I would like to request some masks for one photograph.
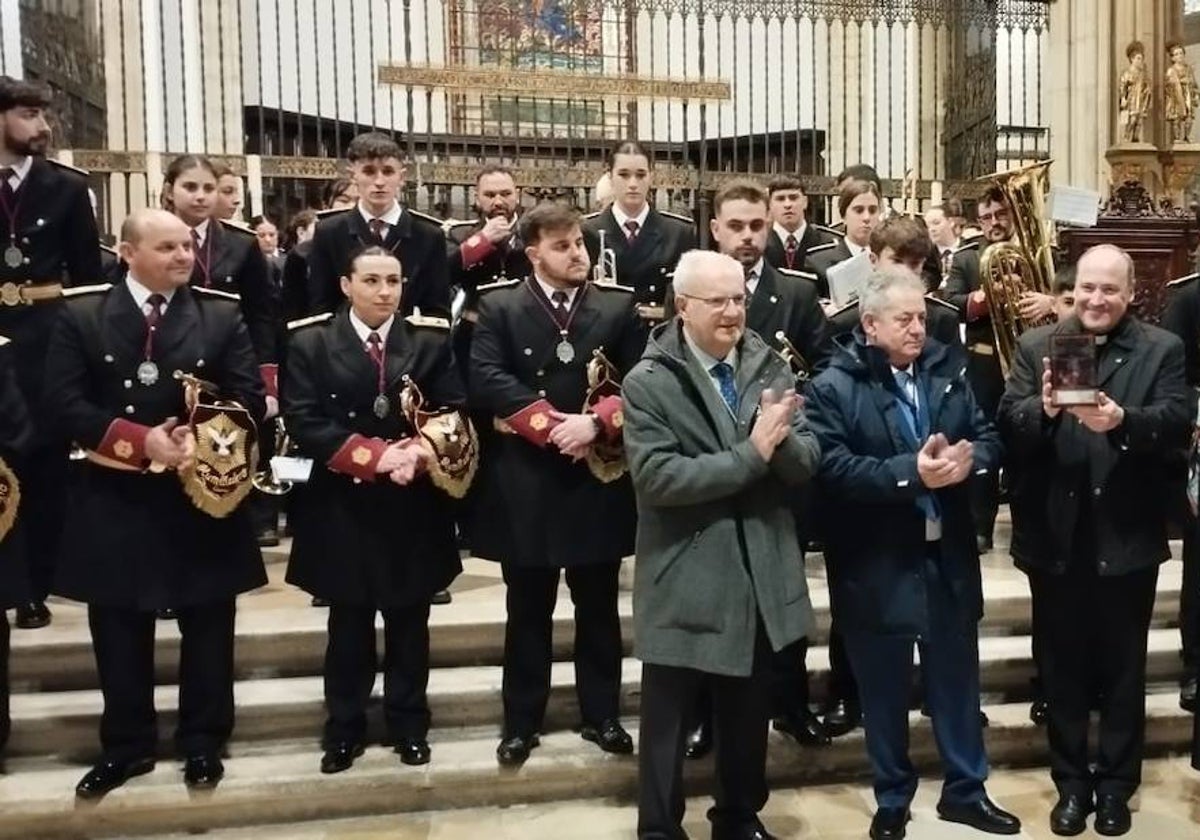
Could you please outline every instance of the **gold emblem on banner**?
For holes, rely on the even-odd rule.
[[[174,377],[184,382],[185,402],[190,412],[188,422],[195,440],[195,457],[190,465],[178,471],[186,495],[198,509],[215,518],[224,518],[234,511],[250,492],[255,468],[258,460],[258,435],[256,425],[249,411],[236,401],[216,399],[216,386],[197,378],[177,371]]]
[[[478,467],[479,451],[478,437],[473,425],[463,412],[452,409],[424,411],[424,397],[415,382],[406,375],[400,397],[401,413],[432,451],[433,457],[427,462],[431,479],[436,486],[454,498],[462,498],[470,487]]]
[[[610,483],[622,477],[627,471],[623,440],[607,441],[600,434],[589,448],[586,460],[589,471],[601,482]],[[594,351],[592,360],[587,364],[588,390],[582,409],[584,413],[592,413],[594,406],[607,397],[621,395],[617,371],[600,348]],[[623,414],[619,412],[613,416],[613,424],[619,429],[623,424]]]
[[[21,496],[20,484],[15,473],[1,457],[0,459],[0,540],[4,539],[16,522]]]

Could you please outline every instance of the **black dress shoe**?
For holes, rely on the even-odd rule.
[[[498,761],[502,766],[518,766],[524,763],[529,757],[532,750],[541,744],[538,734],[528,736],[514,736],[503,739],[499,745],[496,752]]]
[[[411,739],[405,738],[399,740],[397,744],[393,747],[393,751],[400,756],[401,762],[407,765],[423,765],[429,763],[431,754],[430,746],[425,739]]]
[[[178,617],[177,611],[172,608],[163,608],[156,611],[156,615],[159,620],[176,620]]]
[[[774,835],[770,834],[762,824],[756,820],[755,822],[732,826],[721,824],[714,824],[711,833],[712,840],[778,840]]]
[[[977,547],[980,554],[989,553],[993,548],[993,541],[992,537],[984,535],[977,535]]]
[[[1037,698],[1031,704],[1029,714],[1030,720],[1037,726],[1041,726],[1045,725],[1048,718],[1048,704],[1045,699]]]
[[[603,722],[598,726],[590,724],[584,724],[580,730],[581,737],[585,740],[596,743],[603,751],[616,754],[632,754],[634,747],[631,737],[617,719],[610,719]]]
[[[342,772],[352,767],[355,759],[363,754],[364,750],[363,744],[339,743],[325,749],[320,764],[320,772],[324,774],[332,774]]]
[[[15,627],[22,629],[37,629],[50,625],[52,618],[51,613],[43,601],[24,603],[16,608],[15,619]]]
[[[1132,822],[1131,812],[1125,799],[1113,794],[1100,794],[1097,799],[1094,826],[1095,832],[1103,836],[1122,836],[1130,830]]]
[[[447,590],[441,590],[434,593],[431,598],[431,604],[436,605],[443,605],[450,604],[452,601],[451,593]]]
[[[713,746],[711,725],[703,722],[687,733],[684,752],[685,758],[692,760],[699,760],[711,752]]]
[[[991,834],[1012,835],[1020,832],[1021,824],[1018,818],[995,805],[991,800],[985,797],[973,803],[938,803],[937,808],[938,815],[942,820],[967,825],[979,831]]]
[[[331,605],[329,601],[325,599],[313,596],[310,603],[312,607],[319,608],[325,608]]]
[[[85,799],[96,799],[121,786],[131,778],[151,772],[156,765],[153,758],[144,758],[127,762],[121,761],[103,761],[94,766],[76,786],[76,796]]]
[[[1086,828],[1086,818],[1092,809],[1091,798],[1077,793],[1062,794],[1052,810],[1050,816],[1050,828],[1055,835],[1064,836],[1074,836],[1083,832]]]
[[[1197,678],[1195,676],[1185,679],[1181,687],[1180,698],[1180,706],[1183,710],[1194,713],[1197,711]]]
[[[200,754],[187,757],[184,766],[184,780],[189,789],[214,789],[224,776],[224,765],[218,756],[214,754]]]
[[[802,712],[789,714],[775,718],[772,723],[773,728],[790,736],[799,744],[803,746],[816,747],[830,745],[831,739],[823,724],[817,716],[806,708]]]
[[[898,840],[905,837],[906,831],[906,825],[911,819],[911,813],[907,807],[894,807],[884,808],[880,807],[876,812],[870,825],[869,836],[872,840]]]
[[[280,545],[280,537],[278,531],[272,527],[259,532],[256,536],[258,546],[263,548],[270,547],[276,547]]]
[[[861,711],[857,703],[838,698],[827,705],[825,710],[824,725],[826,731],[830,737],[837,737],[848,733],[858,727],[861,721]]]

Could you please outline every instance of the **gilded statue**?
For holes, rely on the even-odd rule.
[[[1119,82],[1119,108],[1121,115],[1122,141],[1128,143],[1143,142],[1144,122],[1152,100],[1151,89],[1145,66],[1145,50],[1142,42],[1135,40],[1129,44],[1126,50],[1128,65],[1121,75]]]
[[[1200,96],[1193,68],[1186,58],[1184,47],[1179,42],[1172,42],[1166,45],[1170,63],[1166,71],[1164,87],[1165,117],[1169,130],[1170,140],[1174,143],[1189,143],[1197,108],[1200,104]]]

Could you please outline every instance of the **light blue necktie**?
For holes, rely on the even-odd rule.
[[[732,414],[736,417],[738,404],[738,396],[734,378],[733,368],[727,362],[719,362],[710,367],[710,374],[716,379],[721,395]]]

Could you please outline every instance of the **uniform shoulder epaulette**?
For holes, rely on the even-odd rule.
[[[679,221],[693,227],[695,223],[694,219],[682,214],[663,210],[657,211],[663,216]]]
[[[448,331],[451,327],[449,320],[441,317],[422,315],[419,309],[415,308],[413,314],[408,316],[404,320],[408,323],[417,327],[433,328]]]
[[[598,217],[606,211],[603,210],[599,210],[584,214],[583,213],[582,219],[590,219]]]
[[[811,281],[816,281],[819,279],[817,274],[811,272],[783,267],[777,267],[776,271],[783,275],[793,277],[805,279]]]
[[[65,163],[56,159],[48,157],[44,159],[49,163],[59,168],[87,177],[92,173],[88,171],[70,164]]]
[[[118,251],[114,248],[110,246],[100,243],[99,246],[100,250],[116,256],[118,255]]]
[[[949,302],[930,293],[925,296],[927,303],[933,303],[951,311],[957,315],[960,311],[959,307]]]
[[[856,297],[855,299],[845,304],[833,312],[829,317],[831,319],[858,307],[859,305],[859,301]]]
[[[834,242],[827,242],[808,248],[805,254],[810,254],[836,247],[838,243]]]
[[[844,238],[844,229],[840,230],[836,228],[819,224],[814,224],[814,227],[818,230],[823,232],[840,238]]]
[[[418,211],[405,208],[407,212],[411,214],[414,218],[435,226],[441,229],[443,225],[443,220],[437,218],[431,215]]]
[[[255,236],[255,232],[245,223],[239,220],[229,219],[220,219],[219,221],[224,228],[244,234]]]
[[[355,208],[352,207],[339,207],[335,208],[329,208],[317,211],[316,212],[316,216],[320,219],[329,217],[344,213]]]
[[[296,330],[304,327],[320,323],[323,323],[334,317],[332,312],[323,313],[302,318],[289,321],[286,328],[290,331]]]
[[[477,222],[477,220],[467,220],[451,219],[453,218],[444,220],[441,224],[443,231],[448,234],[454,228],[465,226],[474,226]]]
[[[11,343],[11,340],[3,336],[0,336],[0,347],[3,347]]]
[[[952,250],[951,254],[956,254],[962,251],[964,251],[978,248],[980,243],[979,239],[975,239],[968,242],[965,242]]]
[[[965,228],[960,238],[964,241],[978,240],[983,237],[983,231],[977,228]]]
[[[1178,287],[1186,285],[1200,277],[1200,273],[1192,273],[1169,281],[1166,285],[1169,287]]]
[[[476,287],[476,292],[481,293],[498,289],[513,287],[523,282],[522,278],[513,278],[499,281],[487,284],[480,285]]]
[[[206,287],[200,286],[191,286],[191,290],[202,295],[217,297],[237,302],[241,300],[240,295],[233,293]]]
[[[63,297],[68,298],[77,297],[92,294],[103,293],[112,289],[112,283],[103,283],[81,286],[67,287],[62,290]]]
[[[630,293],[634,293],[636,290],[632,287],[610,282],[594,282],[590,285],[594,288],[612,291],[620,291]]]

